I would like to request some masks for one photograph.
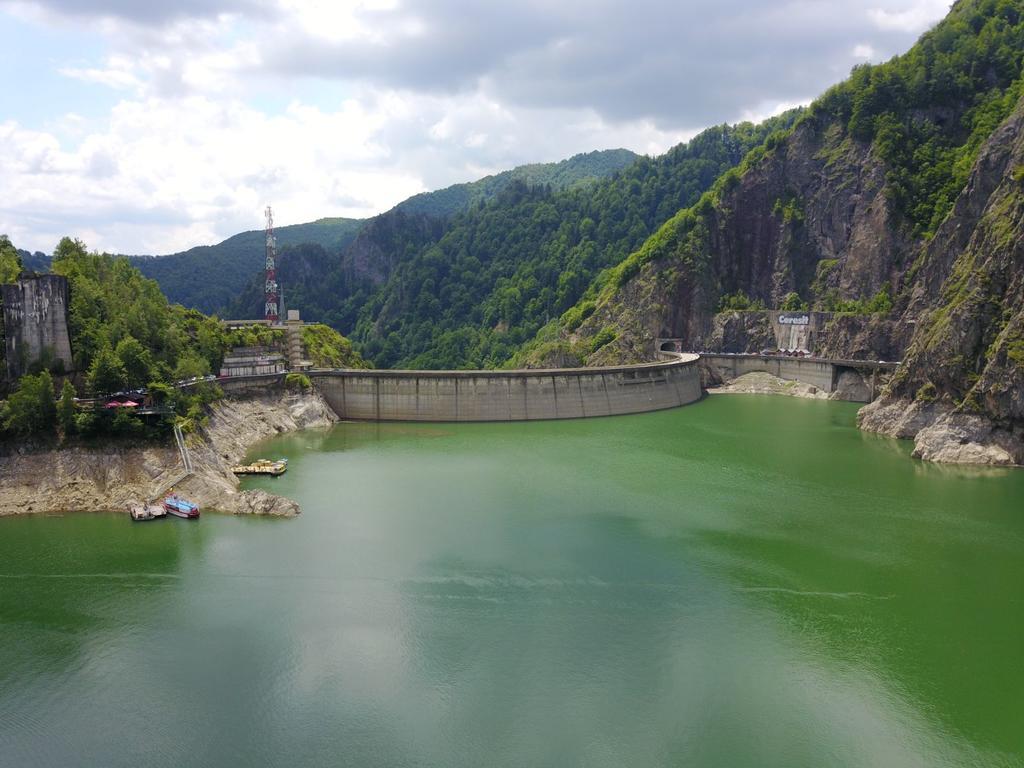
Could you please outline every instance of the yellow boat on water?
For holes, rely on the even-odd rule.
[[[284,473],[287,468],[287,459],[271,460],[261,459],[247,465],[239,465],[232,468],[232,472],[237,475],[265,475],[278,476]]]

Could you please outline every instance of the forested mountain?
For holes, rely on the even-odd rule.
[[[218,312],[231,303],[256,272],[263,269],[265,256],[265,235],[263,230],[252,230],[235,235],[216,245],[195,247],[184,252],[163,256],[133,256],[129,259],[145,276],[156,280],[167,297],[173,302],[208,313]],[[279,227],[275,231],[279,247],[309,243],[317,244],[333,252],[338,252],[354,239],[363,223],[360,219],[326,218],[309,223]]]
[[[263,267],[265,241],[262,229],[239,233],[213,246],[198,246],[182,252],[163,256],[129,256],[130,260],[146,276],[156,280],[171,301],[208,313],[227,313],[229,309],[249,306],[240,297]],[[398,205],[392,212],[415,216],[447,217],[475,203],[492,199],[511,182],[521,180],[531,184],[545,184],[557,189],[584,187],[634,162],[637,156],[628,150],[618,149],[581,154],[560,162],[523,166],[473,182],[455,185],[442,190],[417,195]],[[326,218],[307,223],[276,228],[278,248],[304,245],[317,245],[336,257],[355,239],[367,220],[339,218]],[[20,253],[26,270],[41,271],[49,270],[50,256],[24,251]]]
[[[693,349],[716,345],[729,308],[803,306],[837,312],[823,334],[822,351],[828,355],[907,360],[882,400],[865,411],[864,426],[905,436],[919,435],[921,455],[1024,461],[1024,0],[957,0],[947,17],[905,54],[880,65],[862,66],[808,107],[756,125],[717,126],[658,158],[642,157],[596,182],[588,176],[629,158],[620,154],[594,153],[559,164],[495,177],[416,198],[364,223],[346,222],[345,242],[281,237],[280,274],[287,305],[350,333],[360,350],[379,367],[442,368],[612,363],[650,359],[655,337],[680,338]],[[261,306],[262,233],[253,232],[251,244],[237,246],[231,279],[241,286],[248,249],[255,254],[247,286],[230,308],[230,314],[257,315]],[[190,272],[182,282],[225,300],[219,259],[206,259],[200,276]]]
[[[167,297],[173,302],[208,313],[226,313],[231,308],[246,306],[240,297],[263,267],[265,240],[263,230],[241,232],[213,246],[198,246],[182,252],[161,256],[128,256],[133,264],[146,276],[156,280]],[[558,188],[584,186],[612,173],[636,160],[634,153],[619,149],[582,154],[557,163],[527,165],[470,183],[455,185],[446,189],[417,195],[400,204],[395,210],[414,215],[448,216],[475,202],[491,199],[513,180],[521,179]],[[282,249],[303,245],[319,245],[327,253],[338,256],[356,237],[366,220],[339,218],[326,218],[307,223],[276,228],[278,247]],[[41,271],[49,270],[50,256],[24,251],[20,253],[26,270]]]
[[[641,158],[606,180],[558,191],[512,179],[491,202],[480,201],[442,223],[432,217],[409,215],[400,209],[375,219],[347,249],[335,267],[325,272],[317,266],[330,262],[328,257],[309,248],[282,254],[281,267],[287,305],[345,330],[378,367],[492,367],[502,365],[548,321],[573,305],[599,271],[618,264],[658,226],[680,208],[695,202],[717,177],[776,130],[787,128],[798,115],[793,111],[758,126],[749,124],[715,127],[658,158]],[[254,311],[260,300],[260,287],[254,280],[236,311]]]
[[[300,309],[304,318],[323,322],[337,329],[354,327],[361,309],[387,279],[396,265],[411,258],[421,249],[440,238],[445,230],[445,220],[419,215],[408,215],[400,211],[392,211],[369,220],[356,238],[340,255],[313,243],[283,248],[278,259],[278,279],[282,287],[286,309]],[[264,299],[263,272],[254,274],[235,300],[223,312],[232,317],[253,317],[261,315]]]
[[[545,331],[532,352],[537,361],[556,348],[593,364],[651,357],[654,337],[681,337],[688,346],[702,348],[713,334],[715,312],[738,295],[775,307],[790,293],[814,307],[891,310],[886,315],[835,322],[829,343],[834,354],[883,355],[882,350],[910,351],[886,401],[901,418],[866,417],[868,426],[911,436],[940,420],[949,436],[966,417],[980,417],[1006,439],[1004,457],[1024,461],[1024,398],[1021,387],[1021,297],[1024,293],[1024,223],[1021,202],[1024,162],[1021,109],[1024,14],[1023,0],[958,0],[947,17],[906,54],[881,65],[857,67],[850,78],[818,99],[789,132],[771,137],[691,207],[679,212],[621,264],[595,281],[582,301]],[[956,440],[971,442],[963,429]]]
[[[581,154],[557,163],[526,165],[475,181],[413,196],[389,211],[366,221],[350,244],[338,249],[313,241],[282,247],[279,263],[279,281],[283,287],[286,307],[304,310],[306,314],[339,329],[355,327],[360,308],[390,274],[392,268],[441,236],[448,218],[466,209],[492,200],[512,183],[544,184],[553,189],[583,189],[633,163],[639,157],[628,150],[618,149]],[[263,279],[259,271],[253,271],[244,285],[220,310],[223,314],[240,317],[258,316],[263,304]]]
[[[579,154],[557,163],[541,163],[525,165],[469,183],[457,184],[437,191],[415,195],[396,206],[395,210],[408,214],[420,214],[443,218],[453,215],[479,202],[491,200],[512,183],[520,182],[529,186],[547,186],[557,191],[586,186],[611,175],[636,161],[639,156],[625,148]]]

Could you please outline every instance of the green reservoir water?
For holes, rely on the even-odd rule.
[[[508,425],[344,425],[275,439],[252,454],[291,459],[285,477],[250,482],[297,498],[305,512],[294,521],[205,515],[197,524],[174,520],[132,525],[124,514],[0,519],[0,766],[12,766],[929,766],[1024,766],[1024,471],[965,471],[911,461],[909,445],[862,434],[854,428],[855,407],[837,403],[741,396],[712,398],[691,407],[635,417]]]

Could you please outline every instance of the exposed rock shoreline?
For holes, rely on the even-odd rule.
[[[862,409],[858,414],[858,426],[864,430],[897,438],[915,440],[914,458],[938,463],[996,466],[1009,466],[1024,465],[1024,434],[1001,427],[985,416],[961,412],[939,403],[908,402],[900,400],[878,400]]]
[[[707,388],[707,393],[712,395],[727,394],[758,394],[781,395],[810,399],[829,399],[829,394],[812,385],[801,382],[785,380],[768,373],[760,372],[752,372],[726,382],[718,386]]]
[[[122,511],[129,500],[151,498],[184,473],[180,458],[174,445],[154,447],[76,447],[46,451],[18,451],[0,457],[0,515],[86,511]],[[190,436],[188,445],[195,473],[174,487],[206,510],[232,514],[295,516],[301,511],[294,501],[260,490],[242,491],[230,467],[240,461],[252,445],[275,434],[307,428],[329,426],[338,420],[335,414],[317,393],[296,395],[284,394],[240,400],[226,399],[213,405],[208,425],[200,435]]]
[[[941,404],[882,400],[877,400],[858,411],[858,425],[860,429],[899,439],[915,440],[913,457],[934,463],[992,466],[1024,466],[1024,435],[998,426],[983,416],[959,412]],[[830,395],[811,385],[780,379],[768,373],[755,372],[707,389],[708,394],[770,394],[815,399],[845,399],[841,393]]]

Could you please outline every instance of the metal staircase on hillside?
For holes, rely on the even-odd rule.
[[[162,486],[157,490],[153,497],[154,499],[158,499],[167,493],[170,489],[186,480],[194,474],[193,466],[183,433],[179,425],[175,424],[173,428],[175,440],[181,459],[184,472]]]
[[[184,437],[183,433],[179,425],[175,424],[173,428],[176,442],[185,470],[189,474],[193,474],[193,467]]]

